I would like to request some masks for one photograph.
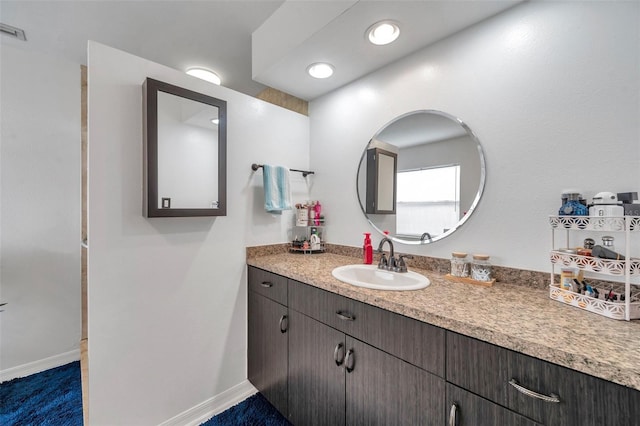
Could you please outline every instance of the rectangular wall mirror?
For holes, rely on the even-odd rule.
[[[226,216],[226,101],[156,80],[147,77],[143,85],[144,105],[144,171],[143,213],[147,217]]]
[[[397,154],[378,148],[371,148],[367,150],[367,174],[366,197],[366,213],[375,214],[395,214],[396,210],[396,182],[397,160]]]

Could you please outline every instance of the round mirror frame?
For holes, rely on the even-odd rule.
[[[367,144],[361,157],[358,166],[356,177],[356,188],[357,196],[361,209],[367,220],[376,231],[385,236],[383,231],[372,221],[366,212],[360,192],[359,181],[360,172],[363,164],[366,164],[367,149],[372,141],[386,129],[394,123],[408,116],[422,113],[425,114],[433,114],[447,118],[459,124],[465,131],[472,141],[476,143],[480,164],[480,176],[478,190],[474,199],[471,205],[467,210],[465,215],[451,228],[441,234],[432,237],[428,239],[409,240],[390,235],[387,236],[394,242],[411,245],[421,245],[436,242],[451,235],[463,225],[470,217],[478,205],[484,190],[486,179],[486,165],[483,150],[480,141],[467,124],[457,117],[442,111],[436,110],[415,110],[396,117],[380,128],[373,136]]]

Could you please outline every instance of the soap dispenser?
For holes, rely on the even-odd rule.
[[[365,237],[364,239],[363,250],[363,263],[366,264],[372,264],[373,260],[373,248],[371,242],[370,235],[372,234],[368,233],[364,233]]]

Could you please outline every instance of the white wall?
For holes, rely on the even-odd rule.
[[[313,198],[323,200],[332,243],[361,246],[362,232],[371,229],[361,213],[356,196],[356,172],[361,153],[372,136],[396,116],[413,110],[430,109],[445,111],[465,121],[479,138],[484,148],[488,173],[485,193],[476,211],[461,229],[448,238],[430,245],[418,247],[397,244],[400,251],[447,258],[453,250],[490,253],[495,264],[542,271],[549,271],[548,255],[551,238],[546,216],[558,212],[561,191],[567,187],[579,187],[588,198],[601,191],[639,191],[640,181],[640,2],[533,2],[524,4],[447,39],[310,103],[312,168],[317,171],[318,180],[312,191]]]
[[[80,247],[80,180],[81,154],[80,137],[80,66],[38,53],[26,51],[3,43],[0,52],[1,113],[0,160],[1,182],[0,231],[0,300],[8,303],[0,315],[0,368],[3,380],[35,372],[79,358],[79,346],[81,330]]]
[[[89,46],[89,317],[90,425],[148,425],[163,422],[246,380],[246,279],[245,246],[287,241],[287,233],[293,222],[293,214],[271,215],[263,209],[262,172],[251,172],[252,162],[284,165],[305,170],[309,165],[309,118],[224,88],[190,77],[183,73],[99,44],[91,42]],[[228,109],[228,216],[215,218],[143,218],[142,211],[142,84],[146,76],[226,100]],[[295,201],[308,198],[308,190],[300,174],[294,174],[292,181]]]

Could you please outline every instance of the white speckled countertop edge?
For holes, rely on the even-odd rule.
[[[425,289],[414,291],[384,291],[362,288],[340,282],[331,275],[331,271],[338,266],[359,263],[359,259],[330,253],[308,255],[283,253],[247,258],[247,264],[335,293],[465,335],[639,390],[640,386],[640,322],[614,320],[551,300],[548,291],[499,282],[489,288],[448,281],[441,274],[414,268],[410,269],[428,277],[432,284]]]

